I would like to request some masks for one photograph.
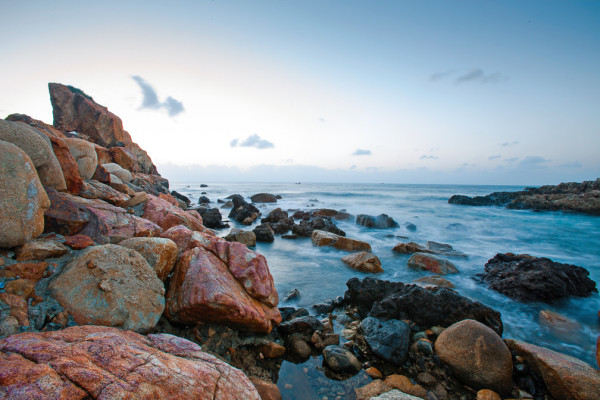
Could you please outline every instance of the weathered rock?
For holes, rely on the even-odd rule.
[[[329,345],[323,349],[323,363],[328,367],[335,372],[344,373],[355,373],[360,371],[362,364],[351,352],[341,347],[334,345]]]
[[[508,204],[518,196],[519,196],[519,192],[494,192],[489,195],[483,196],[478,196],[472,197],[461,195],[453,195],[448,201],[448,203],[453,204],[459,205],[482,206],[504,206]]]
[[[453,283],[438,275],[430,275],[432,276],[427,276],[419,278],[413,281],[415,283],[425,287],[442,287],[452,289],[456,286]]]
[[[465,319],[474,319],[488,326],[500,335],[503,330],[503,325],[500,317],[500,313],[480,303],[466,298],[451,290],[441,288],[425,289],[417,285],[386,281],[367,277],[361,281],[357,278],[350,279],[346,284],[348,288],[344,296],[346,304],[356,306],[360,315],[364,317],[369,315],[377,318],[386,319],[410,320],[423,327],[440,326],[448,326]]]
[[[51,239],[47,239],[35,239],[28,241],[22,246],[16,250],[16,259],[19,261],[44,260],[47,258],[56,258],[65,254],[69,251],[67,247],[58,241]]]
[[[425,397],[420,397],[414,396],[397,389],[393,389],[382,394],[376,397],[373,397],[369,400],[419,400]],[[426,398],[429,399],[429,397]]]
[[[581,325],[577,322],[568,318],[565,316],[550,310],[541,310],[539,313],[539,320],[540,324],[548,327],[553,333],[559,337],[566,339],[570,337],[581,329]]]
[[[342,257],[342,261],[352,268],[362,272],[373,273],[384,272],[381,266],[381,262],[377,256],[369,252],[363,251],[361,252],[355,253]]]
[[[49,199],[40,182],[33,163],[27,154],[14,144],[0,140],[0,184],[0,243],[0,248],[19,246],[27,241],[40,235],[44,229],[44,213],[50,205]]]
[[[115,146],[110,148],[109,150],[115,163],[119,165],[124,169],[128,171],[134,171],[136,168],[136,161],[134,156],[130,150],[124,147]]]
[[[39,178],[43,185],[51,186],[57,190],[62,191],[67,189],[61,167],[52,149],[51,143],[48,137],[35,129],[23,123],[19,123],[7,121],[0,119],[0,140],[14,144],[22,150],[28,155],[36,169]]]
[[[367,348],[362,348],[363,352],[369,355],[370,352],[376,356],[382,359],[400,366],[407,360],[409,344],[411,330],[409,325],[403,321],[392,319],[386,321],[382,321],[372,317],[366,317],[360,324],[358,330],[359,335],[358,339],[363,341]]]
[[[271,227],[270,223],[263,223],[260,225],[256,226],[253,230],[254,233],[256,237],[256,240],[260,242],[273,242],[274,240],[274,232],[272,228]]]
[[[579,359],[556,352],[549,349],[524,342],[516,340],[507,339],[505,341],[511,351],[524,358],[528,366],[542,378],[548,390],[553,397],[557,399],[567,399],[588,400],[597,399],[600,386],[600,372]]]
[[[191,204],[191,200],[186,196],[176,191],[171,191],[170,194],[174,197],[179,200],[181,200],[189,207]]]
[[[421,253],[414,253],[407,262],[408,266],[414,268],[429,271],[439,275],[444,275],[459,272],[455,265],[451,262],[447,260],[437,256],[429,254]]]
[[[0,292],[0,301],[6,304],[9,308],[9,315],[16,319],[19,326],[30,326],[28,315],[28,307],[27,300],[17,295],[4,292]]]
[[[258,217],[262,213],[253,205],[247,203],[241,195],[233,195],[231,199],[233,203],[233,207],[228,217],[240,222],[245,225],[251,225]]]
[[[511,352],[499,336],[488,327],[474,320],[464,320],[449,327],[440,334],[435,343],[435,351],[442,361],[449,365],[454,374],[463,382],[476,389],[491,389],[502,394],[510,393],[512,386],[512,372],[513,366]]]
[[[146,237],[135,237],[119,242],[120,246],[126,247],[134,250],[141,254],[148,263],[154,270],[158,278],[164,282],[174,267],[178,253],[177,245],[171,240],[166,238]]]
[[[116,206],[121,207],[129,202],[130,196],[115,189],[110,186],[95,180],[83,181],[83,185],[78,195],[88,199],[98,199],[106,201]]]
[[[351,251],[371,251],[371,247],[368,243],[334,234],[326,231],[314,230],[311,236],[312,243],[316,246],[331,246],[340,250]]]
[[[146,192],[136,192],[128,201],[127,200],[123,206],[124,207],[129,208],[134,207],[142,203],[144,203],[148,200],[148,196]]]
[[[86,248],[95,244],[93,240],[89,236],[81,234],[76,234],[72,236],[66,236],[65,239],[64,244],[75,250],[80,250]]]
[[[46,276],[46,270],[48,266],[48,262],[39,262],[37,263],[18,263],[6,266],[2,269],[0,269],[0,277],[9,278],[14,278],[19,277],[23,279],[29,280],[35,284],[41,279]]]
[[[264,340],[266,341],[262,342],[257,346],[260,352],[264,357],[269,359],[281,357],[285,354],[285,347],[269,340]]]
[[[79,169],[76,161],[70,152],[69,148],[65,142],[61,139],[53,137],[49,137],[52,147],[52,149],[61,168],[68,193],[77,194],[80,190],[83,184],[82,179],[79,173]]]
[[[100,165],[109,163],[113,163],[114,161],[113,157],[109,149],[107,149],[107,148],[94,143],[94,147],[96,151],[97,155],[98,163]]]
[[[297,336],[293,336],[290,340],[288,345],[291,355],[301,361],[305,361],[310,357],[311,353],[311,349],[309,344],[302,338]]]
[[[395,252],[402,254],[425,253],[430,253],[431,251],[424,247],[414,242],[409,242],[407,243],[400,243],[393,248],[392,250]]]
[[[77,163],[80,176],[85,180],[89,180],[93,176],[98,164],[97,159],[97,155],[93,144],[85,140],[76,138],[66,138],[62,140],[69,148],[69,150]]]
[[[549,302],[566,297],[575,296],[583,297],[588,296],[593,292],[597,292],[596,283],[589,278],[589,272],[584,268],[572,265],[554,262],[546,258],[537,258],[532,256],[508,254],[498,254],[485,264],[485,272],[480,278],[492,289],[512,298],[525,301],[540,301]]]
[[[331,333],[328,334],[321,331],[315,331],[311,337],[311,343],[314,348],[321,351],[326,347],[332,345],[339,346],[340,342],[340,335]]]
[[[73,317],[78,324],[89,324],[111,326],[138,331],[148,331],[155,326],[165,307],[164,287],[155,272],[138,252],[124,247],[109,245],[91,247],[83,251],[60,272],[48,287],[51,294]]]
[[[482,389],[477,392],[477,396],[476,400],[502,400],[500,396],[500,395],[493,391],[488,389]]]
[[[331,217],[323,216],[314,216],[311,214],[308,219],[303,219],[296,225],[291,225],[292,232],[297,235],[301,237],[311,237],[311,236],[315,230],[325,231],[341,236],[346,236],[346,233],[335,225],[331,219]]]
[[[386,214],[381,214],[376,217],[368,215],[362,214],[356,215],[356,224],[370,228],[383,229],[390,228],[394,228],[399,226],[399,224]]]
[[[102,167],[111,174],[116,175],[122,182],[127,183],[131,182],[133,180],[133,176],[130,171],[124,168],[120,165],[116,163],[110,163],[106,164],[102,164]]]
[[[251,197],[251,201],[254,203],[276,203],[277,199],[275,195],[267,193],[259,193],[252,196]]]
[[[406,395],[410,395],[409,399],[414,396],[414,398],[425,399],[428,392],[421,386],[417,384],[413,384],[408,377],[402,375],[394,374],[386,377],[384,383],[392,388],[400,391]],[[395,392],[391,391],[386,393],[389,396]],[[394,399],[397,397],[390,397]]]
[[[330,209],[323,208],[321,209],[317,209],[310,212],[311,217],[316,217],[323,216],[336,219],[339,220],[346,220],[350,218],[351,216],[347,212]]]
[[[51,204],[44,214],[45,228],[45,232],[55,232],[66,236],[73,235],[81,231],[90,221],[94,221],[96,226],[98,225],[98,219],[88,208],[70,199],[51,188],[45,188]]]
[[[190,210],[185,211],[163,199],[151,195],[147,195],[149,199],[145,204],[143,217],[155,223],[163,229],[166,230],[174,226],[183,225],[192,230],[199,231],[207,231],[203,224],[202,217],[196,211]]]
[[[371,400],[379,396],[392,390],[392,388],[387,385],[381,380],[378,379],[373,381],[366,385],[355,389],[356,400]]]
[[[116,178],[115,175],[110,174],[101,164],[98,164],[95,171],[93,177],[92,175],[92,179],[100,182],[106,184],[110,184],[111,182],[111,177],[118,179],[119,182],[123,182],[120,179]]]
[[[271,382],[254,377],[250,377],[249,379],[254,386],[258,392],[261,400],[282,400],[281,394],[277,385]]]
[[[22,122],[39,131],[44,134],[49,138],[64,138],[66,137],[61,131],[57,130],[54,126],[47,124],[43,121],[34,119],[27,115],[15,113],[10,115],[5,118],[7,121],[18,122]]]
[[[145,192],[152,195],[157,196],[161,193],[168,193],[169,184],[168,180],[164,178],[157,175],[150,175],[138,172],[133,173],[134,178],[131,183]]]
[[[244,244],[249,247],[254,247],[256,244],[256,236],[254,232],[250,231],[243,231],[234,227],[229,234],[224,238],[231,242],[239,242]]]
[[[96,399],[100,400],[134,398],[147,400],[173,398],[192,399],[236,400],[241,399],[260,400],[258,392],[243,373],[213,356],[201,351],[200,346],[182,338],[166,334],[156,334],[145,337],[135,333],[106,327],[92,326],[77,326],[53,332],[19,334],[0,341],[0,362],[2,378],[0,382],[0,392],[5,394],[6,398],[31,399],[50,398],[68,400]]]
[[[222,216],[218,208],[209,208],[201,207],[197,209],[198,213],[202,216],[203,225],[209,228],[216,229],[222,229],[230,226],[228,224],[224,224],[222,220]]]
[[[282,323],[278,326],[278,330],[282,335],[287,336],[296,335],[302,338],[309,343],[315,331],[324,329],[323,325],[320,320],[313,316],[307,315],[296,317],[288,321]]]

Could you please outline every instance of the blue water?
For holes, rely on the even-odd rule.
[[[556,212],[535,212],[527,210],[510,210],[499,207],[477,207],[450,205],[447,201],[452,194],[483,195],[496,191],[514,191],[524,189],[519,186],[397,185],[382,184],[208,183],[208,187],[202,189],[199,183],[179,183],[171,187],[196,202],[203,191],[212,200],[211,207],[221,207],[216,201],[236,193],[248,197],[261,191],[283,196],[277,204],[257,205],[265,217],[274,208],[307,210],[317,208],[343,209],[352,214],[389,215],[400,224],[399,228],[379,230],[358,226],[352,221],[338,221],[337,225],[351,237],[371,243],[373,252],[381,259],[384,272],[378,278],[395,281],[409,282],[428,274],[407,268],[408,255],[393,254],[392,247],[401,242],[413,241],[424,245],[429,240],[450,244],[469,257],[452,259],[461,273],[445,277],[455,284],[458,292],[500,311],[505,328],[503,337],[523,340],[571,355],[596,366],[595,355],[596,339],[600,333],[599,313],[600,296],[595,294],[587,298],[577,298],[552,304],[517,302],[487,288],[471,279],[475,274],[483,272],[484,264],[497,253],[511,252],[547,257],[555,261],[582,266],[589,270],[591,279],[600,283],[600,218],[581,214]],[[348,278],[368,276],[349,268],[339,259],[347,253],[330,248],[315,248],[309,239],[287,240],[277,236],[274,243],[258,243],[256,250],[265,255],[281,299],[292,289],[298,288],[302,297],[288,305],[307,307],[345,293]],[[539,322],[539,312],[546,309],[554,311],[576,322],[578,326],[567,334],[554,331]],[[407,221],[416,225],[414,233],[403,226]],[[232,221],[230,226],[253,230]],[[227,235],[229,228],[217,232],[221,236]],[[230,209],[221,209],[226,220]]]

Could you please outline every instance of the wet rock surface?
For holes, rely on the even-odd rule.
[[[372,216],[364,214],[360,214],[356,216],[356,224],[370,228],[383,229],[399,227],[399,224],[386,214],[381,214],[377,216]]]

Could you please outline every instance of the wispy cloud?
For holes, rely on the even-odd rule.
[[[498,72],[491,73],[487,73],[479,68],[475,68],[468,72],[457,77],[455,81],[458,84],[468,83],[473,82],[483,84],[494,83],[498,83],[507,80],[507,77]]]
[[[242,141],[239,139],[233,139],[230,144],[231,147],[253,147],[259,149],[265,149],[274,147],[274,144],[268,141],[261,138],[258,134],[254,134]]]
[[[430,75],[430,81],[433,82],[437,82],[442,80],[448,77],[452,74],[453,74],[453,71],[449,70],[442,72],[437,72]]]
[[[512,158],[507,158],[502,161],[504,161],[508,163],[513,163],[519,160],[519,157],[510,157]]]
[[[505,142],[500,145],[503,147],[510,147],[518,144],[520,142],[516,141],[511,141],[513,142]]]
[[[183,104],[169,95],[164,102],[160,102],[157,94],[154,88],[140,76],[132,76],[132,78],[140,87],[142,91],[143,97],[141,109],[165,109],[170,117],[173,117],[181,113],[185,110]]]
[[[501,155],[495,155],[488,157],[488,160],[493,160],[501,158]]]
[[[527,168],[531,169],[536,168],[544,168],[547,166],[543,165],[551,161],[540,156],[527,156],[518,163],[519,168]]]
[[[562,164],[559,165],[559,167],[566,168],[574,168],[572,169],[579,168],[583,168],[583,166],[580,162],[576,161],[572,162],[569,162]]]
[[[360,156],[371,155],[371,151],[370,150],[362,149],[358,149],[351,154],[354,156]]]
[[[431,155],[423,155],[419,158],[422,160],[428,160],[426,159],[434,160],[438,160],[439,158],[439,157]]]

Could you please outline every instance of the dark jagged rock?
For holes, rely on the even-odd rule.
[[[268,223],[263,223],[260,225],[254,228],[253,231],[254,232],[256,236],[256,240],[260,242],[273,242],[274,240],[274,232],[272,228],[271,227],[270,223],[266,222]]]
[[[495,192],[485,196],[478,196],[472,197],[461,195],[453,195],[448,201],[448,203],[453,204],[461,205],[482,206],[505,206],[513,200],[523,192]]]
[[[330,217],[322,216],[307,220],[302,219],[299,224],[292,225],[292,232],[298,236],[303,237],[310,237],[315,230],[320,230],[330,232],[340,236],[346,236],[345,232],[337,227],[332,221]]]
[[[310,315],[309,314],[308,310],[304,308],[286,307],[280,307],[279,310],[282,317],[282,322],[286,322],[298,317],[302,317]]]
[[[572,265],[554,262],[547,258],[538,258],[526,255],[516,255],[509,253],[505,254],[498,254],[485,264],[485,273],[479,276],[491,288],[512,298],[520,300],[549,302],[562,298],[573,296],[585,297],[597,291],[595,282],[589,278],[589,272],[584,268]]]
[[[261,213],[255,206],[246,202],[242,196],[237,194],[229,197],[233,203],[233,207],[229,215],[229,217],[245,225],[251,225],[258,217]]]
[[[198,204],[209,204],[211,202],[209,198],[208,197],[203,195],[199,197]]]
[[[177,199],[181,200],[182,201],[189,207],[191,204],[191,200],[186,196],[176,191],[171,191],[171,195]]]
[[[410,320],[423,327],[438,326],[449,326],[464,319],[474,319],[488,326],[501,336],[503,329],[500,313],[476,301],[471,300],[451,290],[444,288],[425,289],[417,285],[386,281],[367,277],[361,281],[357,278],[352,278],[345,284],[349,287],[345,294],[345,302],[358,308],[359,314],[363,317],[370,316],[382,319]]]
[[[384,321],[371,317],[366,317],[360,324],[358,330],[357,342],[361,351],[367,355],[371,353],[382,359],[397,365],[401,365],[407,360],[411,330],[408,323],[394,319]]]
[[[386,214],[381,214],[376,217],[368,215],[362,214],[356,215],[356,224],[370,228],[383,229],[390,228],[394,228],[399,226],[399,224]]]
[[[202,217],[203,221],[203,225],[209,228],[220,229],[229,227],[229,224],[224,224],[222,220],[222,216],[218,208],[211,208],[199,207],[197,210]]]
[[[279,332],[283,335],[288,336],[296,334],[302,337],[305,341],[309,341],[314,332],[318,330],[323,331],[324,327],[320,320],[313,316],[307,315],[309,316],[303,316],[297,317],[285,322],[281,323],[277,328]]]
[[[271,211],[266,217],[261,219],[261,223],[270,223],[271,227],[275,234],[284,234],[288,232],[292,227],[295,224],[293,218],[289,217],[287,212],[282,210],[280,207],[276,209]]]

